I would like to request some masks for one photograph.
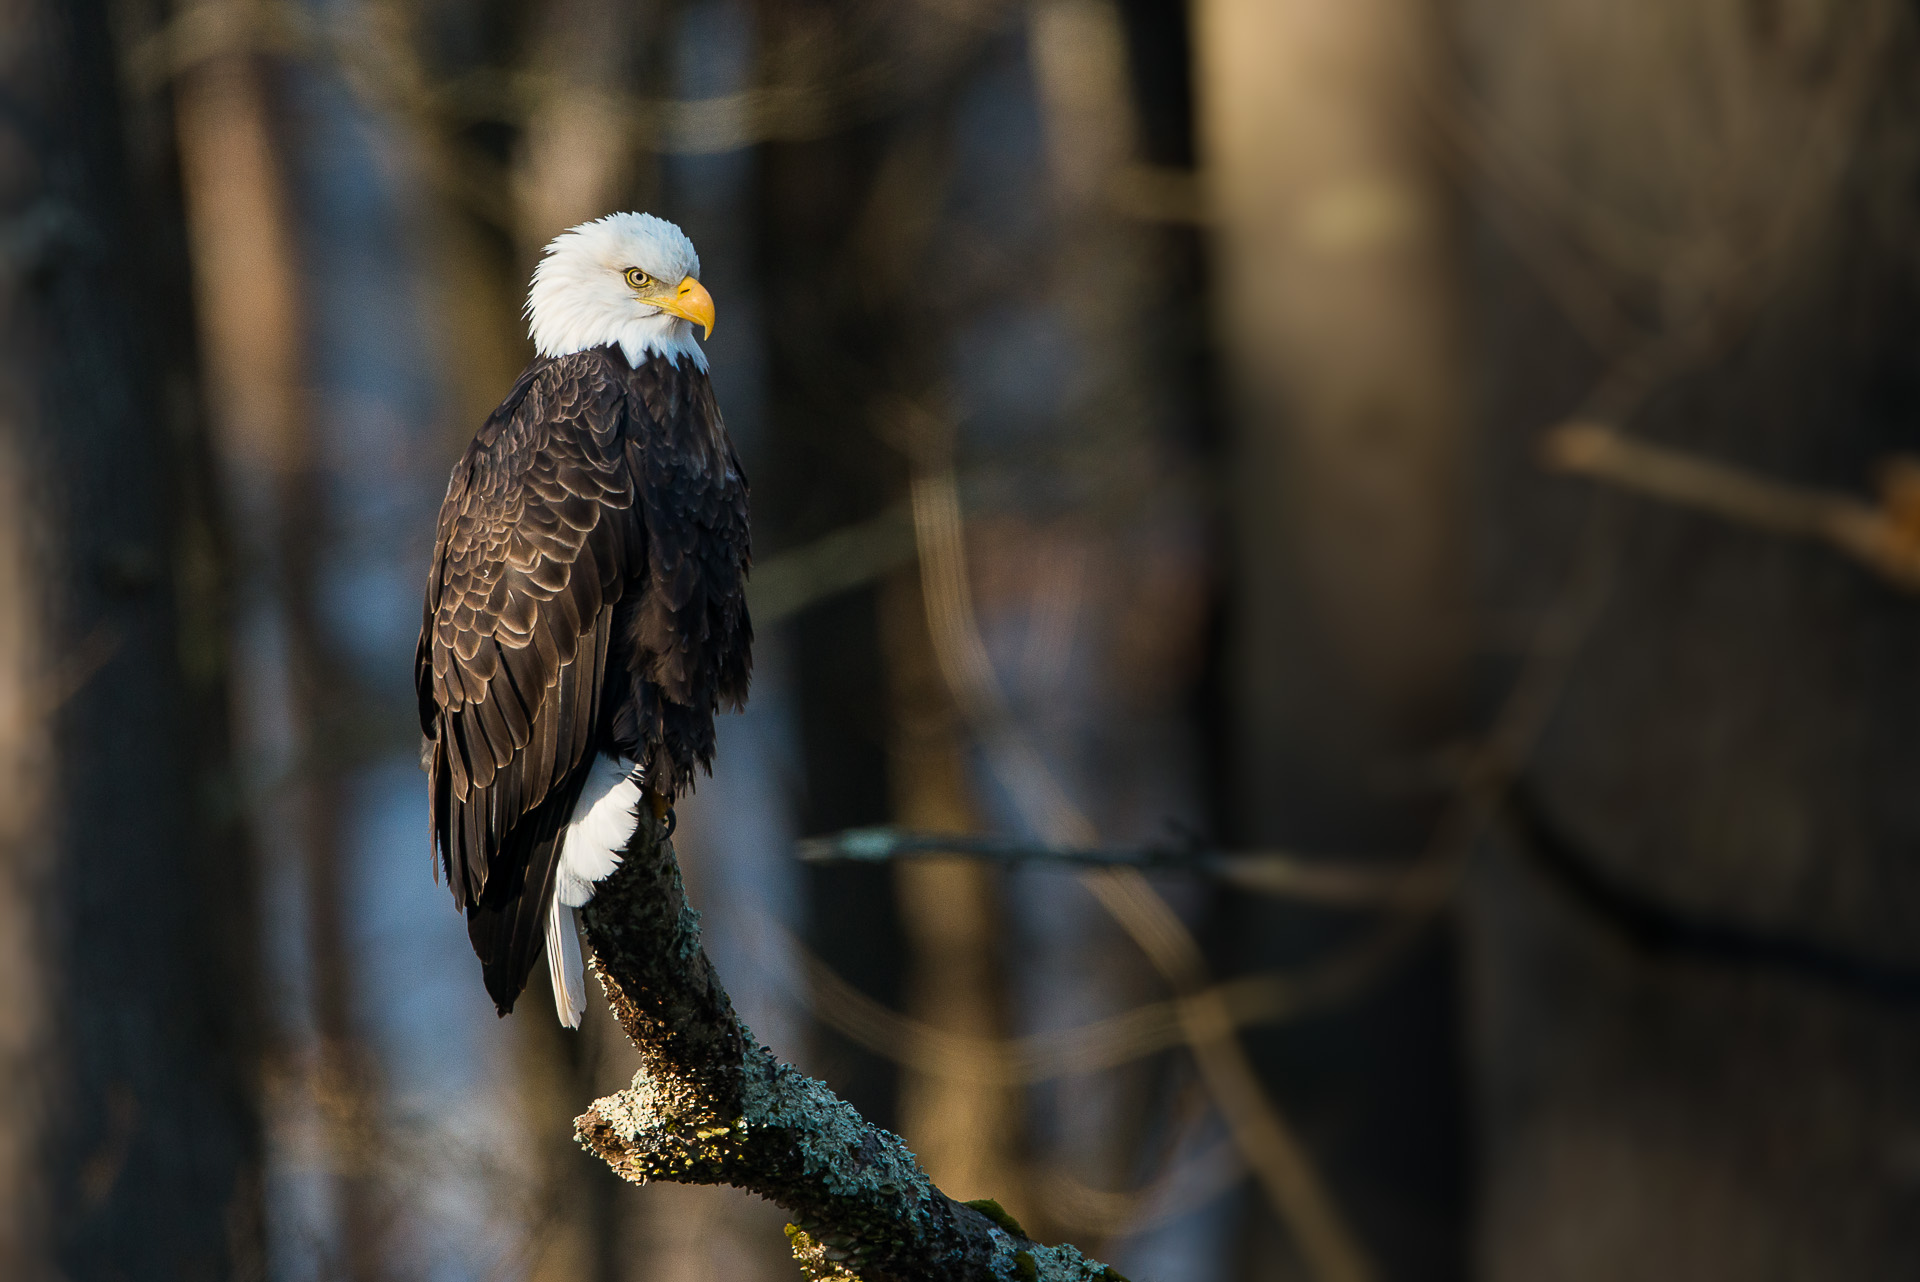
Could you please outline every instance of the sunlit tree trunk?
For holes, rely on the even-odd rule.
[[[105,4],[12,0],[0,8],[0,82],[8,105],[0,135],[0,226],[7,228],[0,286],[0,785],[0,947],[0,1273],[10,1278],[200,1279],[257,1276],[262,1266],[252,877],[232,829],[209,810],[225,784],[224,652],[216,600],[220,581],[200,459],[179,212],[167,126],[151,100],[125,100]],[[137,36],[143,12],[121,12]]]
[[[1469,631],[1464,412],[1449,213],[1418,102],[1437,47],[1429,7],[1400,0],[1201,0],[1195,5],[1201,146],[1206,201],[1216,220],[1216,319],[1231,395],[1227,483],[1234,519],[1224,696],[1232,837],[1244,844],[1388,852],[1418,846],[1439,809],[1434,750],[1459,729]],[[1459,1277],[1464,1173],[1449,970],[1442,950],[1425,951],[1376,997],[1299,1031],[1255,1038],[1361,1238],[1389,1277]],[[1232,949],[1243,963],[1284,964],[1339,940],[1339,923],[1240,902]],[[1280,1251],[1250,1244],[1251,1259],[1273,1261]]]
[[[986,1040],[1005,1035],[1004,980],[998,963],[1003,927],[997,874],[978,861],[910,861],[895,869],[896,902],[911,958],[906,1010],[931,1027],[965,1038]],[[883,585],[880,603],[891,731],[889,761],[894,820],[905,827],[923,831],[968,832],[978,826],[970,779],[967,732],[938,668],[928,633],[919,573],[905,570]],[[988,1064],[953,1055],[950,1076],[903,1071],[900,1097],[901,1129],[931,1177],[958,1199],[992,1197],[1026,1215],[1017,1151],[1020,1097],[1014,1089],[990,1081]]]
[[[1330,815],[1380,808],[1382,769],[1408,770],[1408,756],[1455,727],[1469,629],[1466,554],[1464,424],[1448,210],[1417,101],[1431,37],[1419,6],[1390,0],[1349,4],[1205,0],[1197,7],[1206,192],[1218,219],[1218,326],[1230,363],[1237,514],[1234,689],[1243,704],[1238,771],[1250,823],[1271,826],[1281,814],[1280,781],[1312,778]],[[1292,823],[1311,824],[1314,816],[1294,810]]]
[[[51,1070],[54,943],[41,907],[50,899],[49,881],[56,852],[46,832],[52,780],[46,702],[45,588],[35,571],[27,488],[25,414],[37,390],[11,363],[0,371],[0,399],[10,410],[0,435],[0,607],[0,949],[0,1100],[0,1270],[12,1277],[35,1278],[48,1272],[52,1247],[47,1218],[50,1198],[40,1165],[52,1088]]]

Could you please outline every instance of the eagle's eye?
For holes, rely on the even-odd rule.
[[[653,278],[639,268],[628,268],[624,274],[625,279],[629,286],[636,290],[642,290],[654,284]]]

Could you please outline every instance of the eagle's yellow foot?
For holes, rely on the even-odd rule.
[[[664,825],[663,837],[671,837],[677,824],[677,818],[673,809],[671,797],[649,790],[646,799],[656,825]]]

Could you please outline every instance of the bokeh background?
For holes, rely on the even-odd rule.
[[[0,0],[0,1273],[9,1278],[730,1282],[793,1277],[778,1210],[729,1189],[624,1186],[570,1142],[570,1118],[633,1069],[606,1012],[563,1034],[540,982],[499,1022],[428,851],[410,667],[435,510],[453,459],[530,354],[519,312],[539,248],[565,226],[616,209],[651,209],[691,233],[719,308],[712,377],[754,485],[756,680],[750,709],[724,722],[715,776],[680,807],[678,849],[721,972],[755,1034],[907,1138],[948,1193],[998,1199],[1043,1240],[1073,1240],[1143,1282],[1716,1282],[1920,1277],[1920,481],[1920,91],[1920,9],[1890,0]],[[805,863],[799,842],[873,824],[1003,839],[976,857]],[[1143,877],[1074,862],[1087,849],[1154,864]]]

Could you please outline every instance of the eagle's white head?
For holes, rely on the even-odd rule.
[[[710,335],[714,321],[714,301],[698,280],[699,258],[691,242],[676,225],[645,213],[616,213],[575,227],[554,238],[534,272],[526,309],[532,339],[541,355],[558,356],[616,343],[635,368],[653,352],[677,363],[683,356],[704,372],[707,362],[691,330],[698,323]]]

